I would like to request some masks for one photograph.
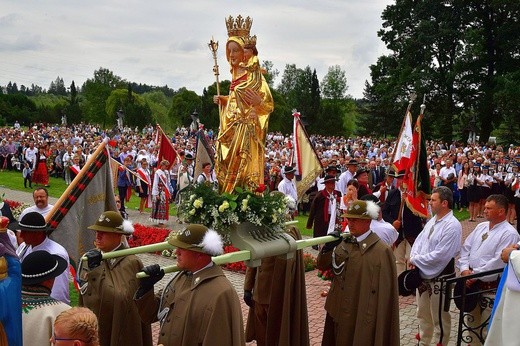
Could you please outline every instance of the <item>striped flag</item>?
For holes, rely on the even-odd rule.
[[[295,166],[297,178],[296,181],[296,186],[298,198],[300,200],[306,191],[310,188],[322,171],[321,163],[310,141],[301,121],[299,112],[294,111],[293,115],[294,119],[293,132],[293,163]]]
[[[62,245],[68,251],[70,259],[78,259],[84,253],[94,247],[95,232],[86,228],[93,225],[104,211],[110,210],[117,211],[114,194],[110,164],[110,157],[106,139],[99,146],[60,198],[46,217],[46,221],[55,229],[50,238]]]

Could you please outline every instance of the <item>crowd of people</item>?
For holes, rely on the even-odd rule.
[[[325,170],[299,201],[299,213],[309,214],[307,228],[312,228],[315,237],[346,232],[351,235],[350,239],[319,247],[319,268],[333,272],[333,285],[327,296],[324,343],[336,344],[348,333],[354,345],[359,338],[381,344],[370,328],[363,328],[350,318],[345,318],[342,298],[347,294],[369,304],[375,300],[379,306],[349,305],[349,316],[367,312],[388,317],[373,330],[387,329],[394,341],[396,320],[392,312],[383,312],[382,307],[391,307],[397,302],[398,278],[412,270],[418,273],[420,282],[415,293],[417,298],[419,332],[417,337],[421,346],[434,342],[446,345],[452,325],[448,313],[439,314],[439,282],[445,278],[455,276],[456,268],[462,277],[504,267],[519,240],[517,215],[520,211],[520,147],[475,144],[427,142],[427,151],[432,195],[429,203],[432,217],[428,220],[415,215],[403,201],[402,172],[392,170],[393,141],[362,137],[346,138],[313,135],[310,139]],[[168,220],[169,204],[178,200],[179,192],[192,184],[203,183],[219,186],[211,162],[204,162],[199,177],[194,177],[197,133],[181,126],[170,137],[178,155],[174,163],[159,159],[154,127],[149,126],[140,131],[128,128],[106,131],[92,125],[81,124],[65,127],[37,124],[27,129],[17,127],[0,129],[0,169],[20,171],[26,188],[36,184],[34,192],[35,205],[21,216],[20,234],[24,243],[18,249],[18,256],[24,261],[31,254],[45,250],[68,261],[46,235],[47,227],[35,214],[43,215],[51,207],[46,200],[50,176],[61,177],[69,185],[101,141],[108,137],[111,156],[122,164],[118,172],[117,186],[120,214],[103,216],[93,230],[100,233],[96,239],[97,249],[89,254],[82,289],[83,304],[93,310],[100,321],[99,331],[101,344],[117,344],[121,333],[112,331],[113,319],[121,314],[136,321],[133,339],[149,340],[149,324],[157,317],[152,310],[164,313],[158,318],[168,327],[170,318],[161,293],[153,298],[153,286],[163,275],[158,267],[144,268],[138,260],[127,257],[119,261],[103,261],[100,254],[125,248],[120,235],[130,233],[122,227],[129,190],[136,192],[140,198],[139,211],[144,213],[149,207],[152,222],[161,224]],[[291,136],[270,132],[266,138],[264,176],[266,186],[292,197],[296,194],[294,168],[290,166],[293,147]],[[135,281],[123,297],[115,297],[110,289],[99,284],[107,281],[107,272],[114,285],[145,269],[152,280]],[[385,277],[372,282],[373,295],[384,287],[396,287],[383,295],[365,297],[366,292],[348,283],[369,281],[364,271],[385,268]],[[48,297],[68,305],[68,285],[60,284],[60,277],[69,275],[67,267],[59,273],[54,269]],[[453,215],[453,209],[469,211],[469,222],[480,221],[464,243],[460,223]],[[180,250],[177,256],[186,258],[188,272],[194,272],[209,265],[208,257],[198,260]],[[202,240],[189,237],[192,233],[203,239],[208,230],[188,227],[181,244],[190,249]],[[488,318],[491,310],[478,304],[468,313],[475,326]],[[496,290],[499,277],[493,276],[466,280],[468,284]],[[244,298],[250,303],[264,304],[255,285],[248,284]],[[113,306],[115,299],[123,299],[121,304],[136,307],[122,312]],[[210,146],[214,146],[214,132],[200,129]],[[235,301],[236,296],[226,288],[222,300]],[[492,330],[490,337],[506,338],[506,333]],[[187,276],[170,283],[184,288]],[[195,253],[216,254],[202,245]],[[108,300],[95,300],[91,295],[98,296],[104,291]],[[232,337],[240,343],[245,337],[242,331]],[[161,340],[173,342],[170,330]],[[347,262],[348,256],[359,256],[359,260]],[[133,304],[134,298],[143,303]],[[235,314],[233,308],[225,313]],[[53,258],[60,268],[60,260]]]

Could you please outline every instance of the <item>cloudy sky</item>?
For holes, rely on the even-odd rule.
[[[339,65],[346,71],[349,88],[348,93],[358,98],[362,96],[365,79],[369,79],[369,65],[375,63],[377,57],[386,52],[384,46],[377,36],[377,30],[381,28],[381,12],[392,0],[277,0],[255,1],[209,0],[167,1],[120,0],[58,1],[2,0],[0,19],[0,84],[4,86],[10,81],[27,86],[34,83],[45,88],[59,75],[68,87],[73,79],[79,86],[100,67],[108,68],[126,80],[153,85],[167,85],[175,89],[186,87],[200,95],[204,87],[214,82],[212,57],[207,45],[212,36],[220,42],[218,57],[222,79],[230,79],[224,49],[227,36],[224,18],[240,14],[254,18],[251,33],[258,36],[259,59],[272,61],[282,75],[285,64],[294,64],[298,67],[316,69],[320,83],[329,66]]]

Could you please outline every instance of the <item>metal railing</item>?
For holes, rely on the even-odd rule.
[[[477,279],[492,275],[498,275],[498,281],[504,269],[497,269],[476,274],[446,279],[441,281],[441,303],[439,307],[441,310],[441,306],[446,311],[450,310],[451,301],[457,298],[461,298],[461,308],[459,312],[459,319],[457,335],[457,346],[463,344],[471,344],[478,341],[484,345],[485,332],[487,331],[490,317],[488,317],[478,325],[471,326],[467,324],[475,321],[473,317],[469,312],[464,312],[468,297],[473,296],[480,296],[477,305],[483,310],[487,308],[492,309],[494,304],[494,298],[497,288],[483,289],[473,292],[467,292],[467,288],[466,281],[470,279]],[[453,288],[459,281],[463,286],[461,295],[454,295]],[[488,295],[494,295],[491,297]]]

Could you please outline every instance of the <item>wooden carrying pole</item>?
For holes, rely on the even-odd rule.
[[[242,261],[249,260],[251,259],[250,251],[246,250],[243,250],[235,252],[229,253],[218,256],[212,257],[212,260],[215,264],[220,265]],[[303,248],[315,245],[322,244],[333,241],[339,238],[332,236],[323,236],[321,237],[299,240],[296,241],[297,246],[297,250],[303,249]],[[181,270],[175,265],[171,266],[168,266],[161,268],[167,273],[175,272]],[[136,274],[136,278],[144,278],[148,276],[145,272],[140,272]],[[342,234],[343,237],[347,234]]]

